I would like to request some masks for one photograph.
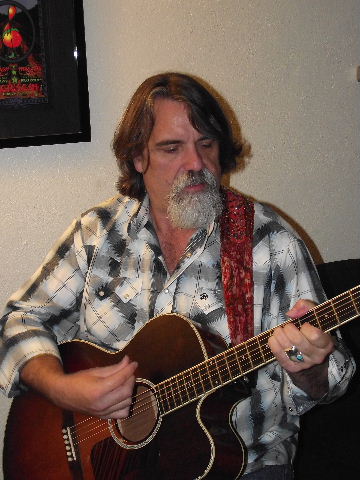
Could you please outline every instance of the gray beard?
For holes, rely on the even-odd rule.
[[[169,219],[174,227],[184,229],[198,229],[205,228],[221,214],[223,206],[218,186],[214,175],[209,171],[205,169],[198,172],[191,171],[183,175],[177,179],[172,186],[168,199],[168,207],[167,211]],[[192,193],[183,191],[185,187],[201,183],[206,183],[207,187],[204,191],[196,192]]]

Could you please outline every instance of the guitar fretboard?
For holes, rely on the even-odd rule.
[[[182,372],[156,385],[156,394],[161,412],[165,414],[197,399],[203,395],[227,384],[276,359],[268,346],[268,341],[274,330],[270,329],[236,346],[231,348]],[[302,317],[298,319],[290,320],[285,323],[292,323],[299,328],[307,322],[325,332],[333,330],[359,316],[360,316],[360,285],[359,285],[312,309]]]

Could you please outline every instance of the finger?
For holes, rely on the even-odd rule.
[[[296,326],[291,323],[287,323],[278,327],[274,331],[273,336],[277,339],[282,349],[286,349],[290,347],[294,344],[302,348],[306,348],[307,344],[307,340],[302,334]]]
[[[133,403],[133,401],[131,397],[128,398],[122,401],[115,403],[112,404],[101,412],[100,416],[103,418],[124,418],[128,416],[129,416],[130,410]]]
[[[137,362],[132,361],[125,366],[116,371],[110,375],[107,379],[109,382],[109,387],[111,384],[116,388],[125,384],[129,381],[133,384],[135,379],[134,373],[138,366]]]
[[[322,363],[335,348],[334,342],[331,336],[323,332],[317,328],[307,323],[302,326],[299,331],[293,324],[289,323],[275,329],[273,334],[269,341],[269,345],[281,366],[290,372],[294,372],[299,371],[305,368],[309,368],[314,365]],[[303,359],[301,362],[295,362],[289,358],[287,352],[294,345],[300,353],[301,352]]]
[[[283,327],[281,334],[282,342],[282,346],[285,352],[294,346],[300,351],[306,362],[317,363],[324,358],[324,354],[328,352],[321,349],[324,347],[328,347],[328,339],[323,337],[324,333],[320,330],[314,327],[309,324],[305,324],[300,330],[292,324],[288,324]]]
[[[114,406],[114,409],[110,411],[105,414],[100,416],[100,418],[107,419],[123,419],[129,417],[130,413],[130,406],[123,407],[120,405],[118,406]]]
[[[135,381],[135,376],[132,375],[120,384],[118,380],[116,387],[109,389],[108,386],[109,382],[108,379],[102,379],[102,382],[106,384],[106,388],[102,388],[102,394],[97,405],[93,405],[96,410],[96,415],[103,418],[112,417],[113,413],[114,412],[122,410],[128,412],[130,405],[131,405]]]
[[[331,335],[322,331],[308,323],[305,323],[300,330],[302,334],[308,341],[312,346],[323,349],[327,349],[330,346],[334,346],[334,341]]]
[[[288,338],[284,336],[282,331],[281,331],[276,334],[274,333],[269,339],[268,343],[270,348],[276,357],[280,360],[289,360],[288,356],[286,354],[286,349],[291,348],[292,344],[289,340],[285,340]]]
[[[295,362],[289,358],[286,352],[289,344],[285,347],[274,334],[269,339],[268,343],[271,350],[274,355],[281,366],[286,370],[290,372],[296,372],[304,368],[305,356],[304,354],[304,362]]]
[[[132,362],[128,358],[114,366],[96,368],[96,375],[95,379],[96,383],[96,393],[94,394],[98,400],[97,405],[99,410],[97,415],[101,415],[103,411],[107,411],[108,408],[122,400],[131,397],[135,382],[135,371],[138,365],[137,362]]]
[[[126,367],[130,364],[132,363],[128,355],[125,355],[120,362],[107,366],[94,368],[93,371],[100,377],[107,377],[117,373],[119,371]]]
[[[295,304],[287,313],[287,315],[291,318],[298,318],[304,315],[310,310],[316,306],[316,305],[313,301],[304,299],[299,299]]]

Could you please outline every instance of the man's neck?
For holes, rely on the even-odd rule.
[[[190,239],[197,230],[198,229],[183,229],[176,227],[174,227],[166,214],[162,212],[154,212],[150,206],[150,211],[153,223],[167,268],[170,274],[174,272],[188,244]]]

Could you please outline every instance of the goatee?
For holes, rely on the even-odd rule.
[[[168,199],[168,216],[174,227],[185,229],[198,229],[205,228],[220,215],[223,207],[218,185],[215,176],[207,169],[199,171],[190,171],[183,175],[177,178],[172,187]],[[198,185],[199,184],[205,184],[205,189],[197,192],[191,192],[184,190],[188,186]]]

